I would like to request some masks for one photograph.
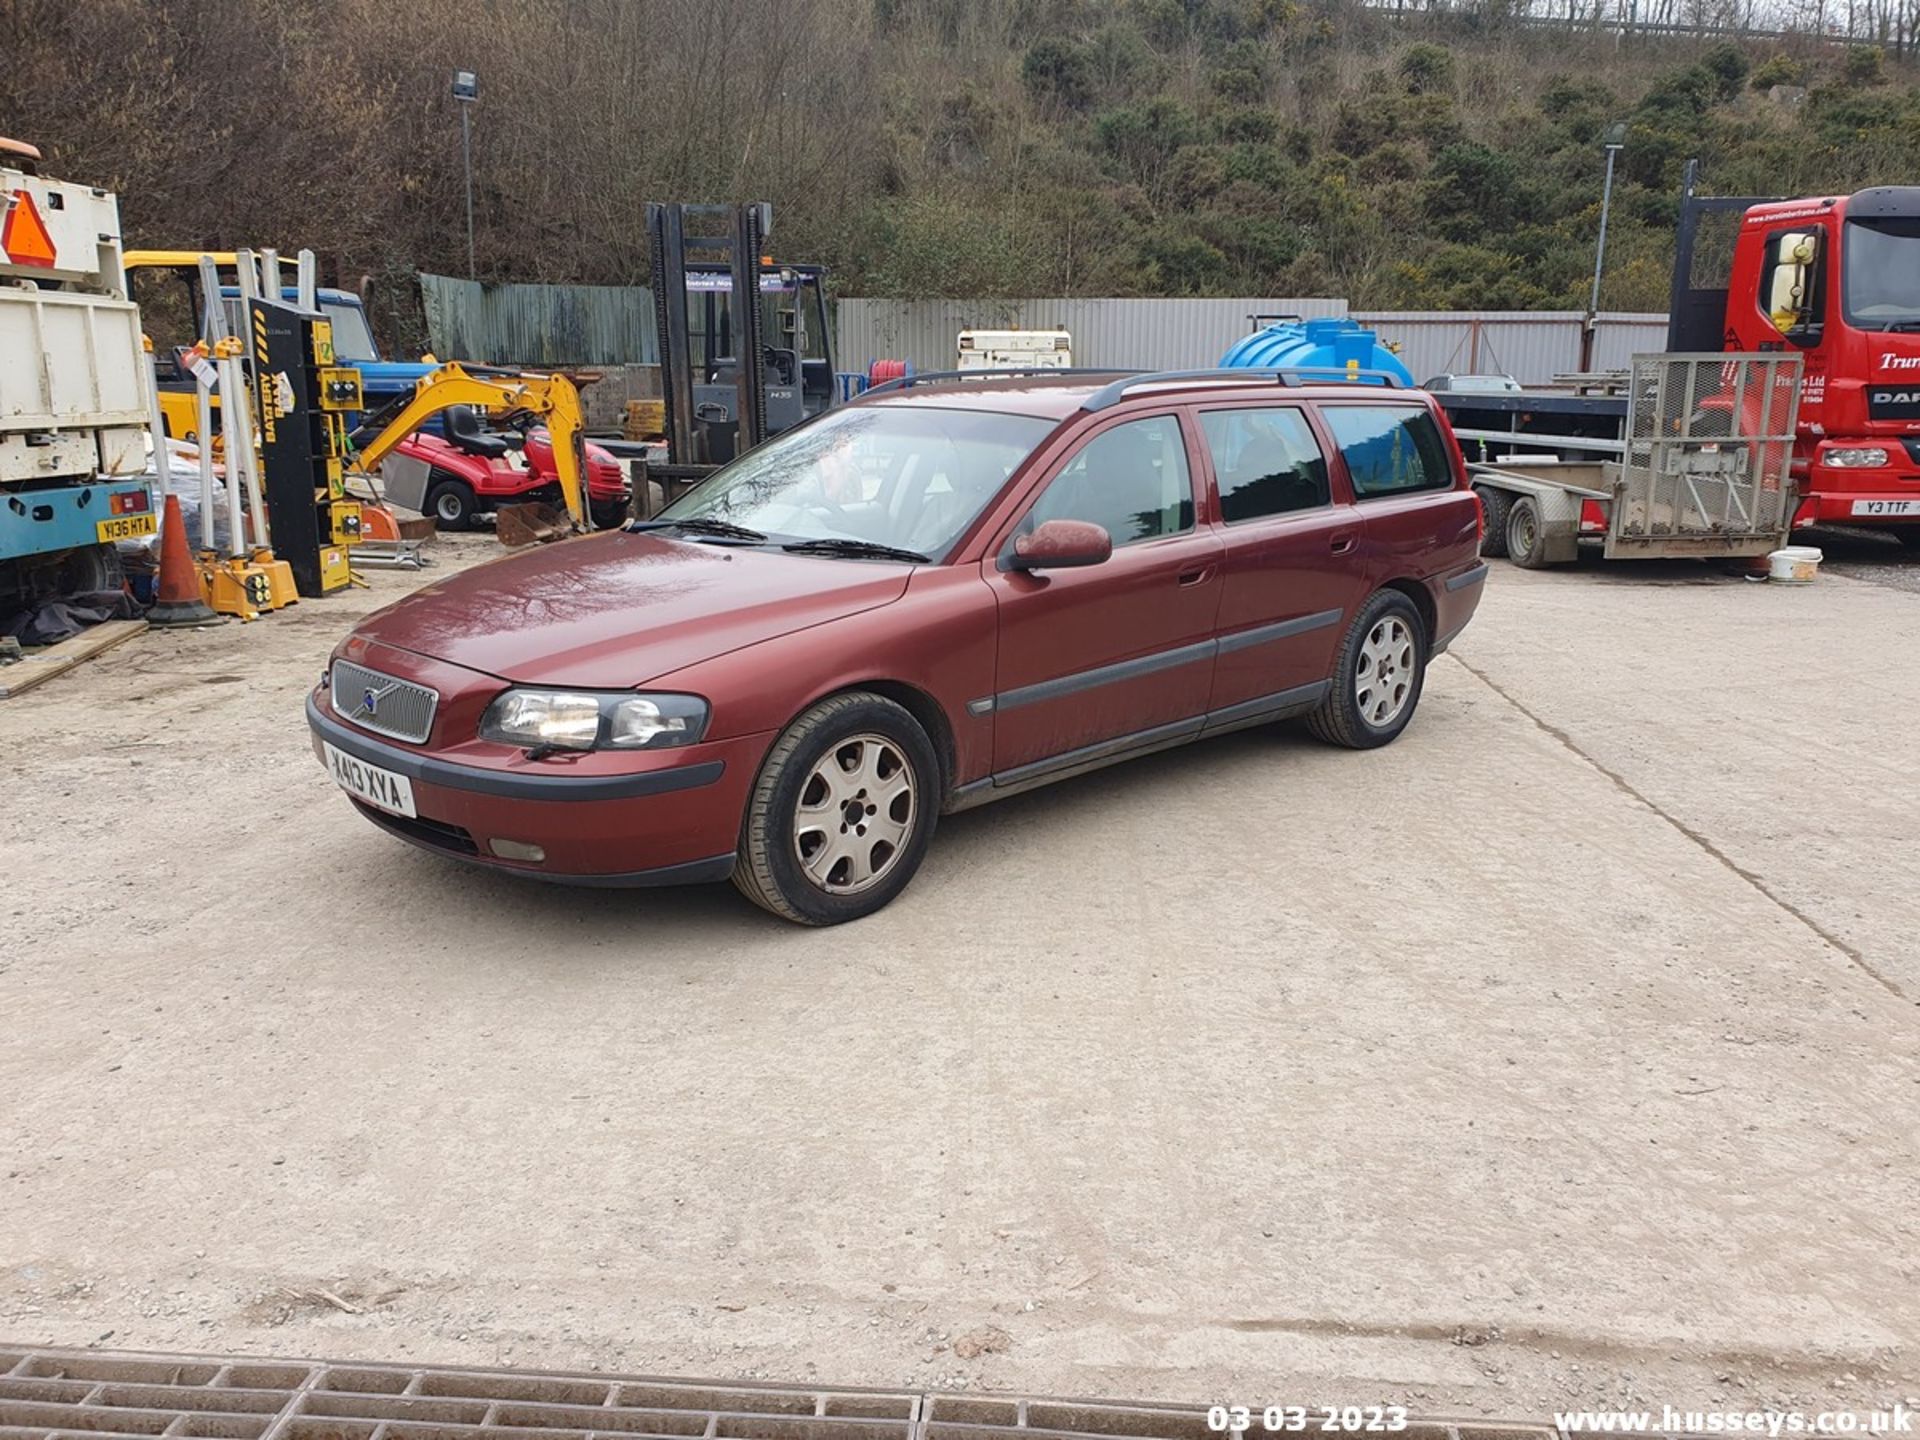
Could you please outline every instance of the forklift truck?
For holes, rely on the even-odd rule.
[[[772,221],[771,205],[757,202],[737,206],[651,203],[646,209],[660,354],[667,462],[647,464],[634,487],[634,505],[643,517],[651,512],[648,479],[656,480],[669,501],[765,438],[785,432],[836,403],[838,392],[825,298],[826,267],[809,264],[775,264],[764,252]],[[756,303],[741,304],[738,297],[752,294]]]

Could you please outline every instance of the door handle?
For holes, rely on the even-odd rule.
[[[1210,564],[1182,571],[1179,575],[1178,584],[1182,587],[1189,587],[1203,583],[1212,575],[1214,567]]]
[[[1351,553],[1355,548],[1357,540],[1357,532],[1351,531],[1341,531],[1330,536],[1330,552],[1334,555],[1345,555]]]

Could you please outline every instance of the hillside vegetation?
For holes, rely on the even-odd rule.
[[[341,280],[400,288],[415,269],[466,271],[459,121],[447,84],[456,65],[479,71],[483,98],[473,114],[479,269],[483,278],[628,283],[645,280],[645,200],[770,198],[779,253],[832,264],[839,293],[895,296],[1333,294],[1370,308],[1583,307],[1598,216],[1604,127],[1626,121],[1603,307],[1663,310],[1679,169],[1697,153],[1712,193],[1821,193],[1920,178],[1920,94],[1913,74],[1869,48],[1656,42],[1520,24],[1494,10],[1411,20],[1314,0],[479,0],[0,0],[0,131],[41,143],[55,173],[119,190],[130,244],[314,246]]]

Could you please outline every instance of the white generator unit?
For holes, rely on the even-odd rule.
[[[958,370],[1022,368],[1069,368],[1073,365],[1070,333],[1063,330],[963,330],[958,337]]]

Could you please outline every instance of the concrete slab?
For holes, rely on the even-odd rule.
[[[857,928],[805,933],[714,890],[610,895],[507,883],[399,846],[350,812],[309,754],[298,703],[334,639],[370,602],[426,577],[376,575],[374,596],[313,603],[244,630],[149,637],[0,712],[5,948],[0,960],[0,1336],[36,1343],[188,1348],[1250,1403],[1399,1401],[1419,1410],[1514,1415],[1615,1403],[1868,1405],[1912,1393],[1920,1370],[1920,1048],[1912,1003],[1912,863],[1894,843],[1905,788],[1880,697],[1909,697],[1889,645],[1920,618],[1920,597],[1839,581],[1799,592],[1603,575],[1527,576],[1497,566],[1480,622],[1434,671],[1422,715],[1397,746],[1360,756],[1265,732],[1162,756],[950,820],[904,900]],[[1802,843],[1777,805],[1811,769],[1823,787]]]

